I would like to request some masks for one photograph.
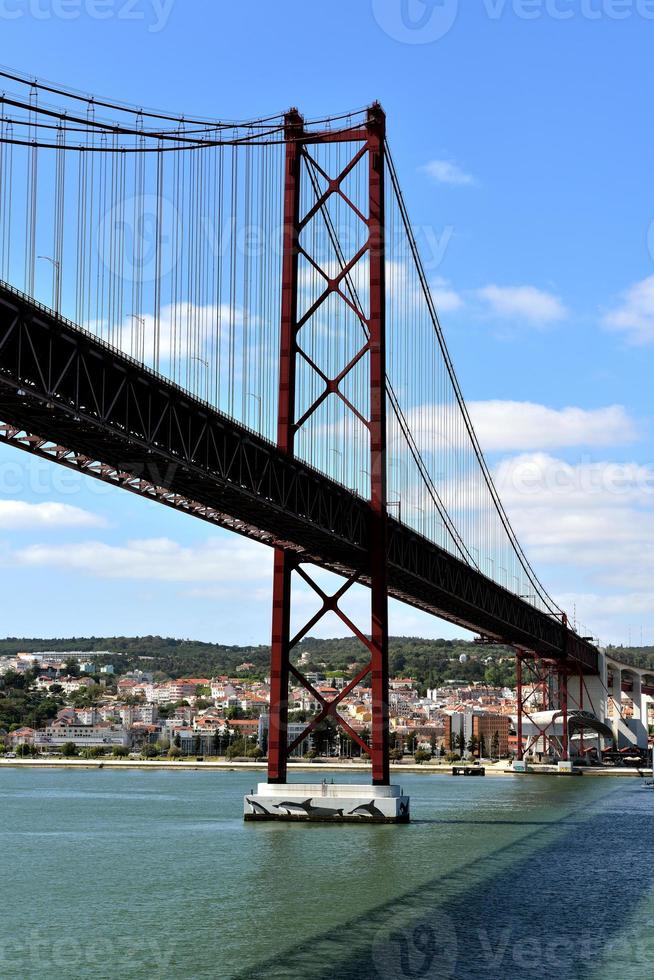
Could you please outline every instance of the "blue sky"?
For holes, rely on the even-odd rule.
[[[380,99],[388,115],[390,141],[411,214],[426,248],[429,273],[458,374],[511,516],[546,585],[592,633],[607,641],[654,642],[654,539],[651,377],[654,334],[654,208],[650,111],[654,6],[646,0],[483,0],[473,3],[450,0],[329,0],[227,3],[219,0],[4,0],[0,5],[0,63],[66,86],[135,104],[227,119],[253,118],[296,105],[308,116],[336,113]],[[229,642],[268,642],[271,559],[265,550],[131,496],[83,480],[6,448],[0,451],[0,574],[6,597],[1,632],[13,635],[160,633]],[[452,635],[450,627],[394,605],[393,632]]]

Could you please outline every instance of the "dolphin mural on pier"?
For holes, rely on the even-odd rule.
[[[246,798],[246,802],[251,806],[253,811],[260,814],[269,816],[270,812],[263,805],[257,801],[250,798]]]
[[[348,815],[354,815],[363,817],[367,816],[377,818],[385,818],[385,814],[376,806],[374,800],[367,804],[362,804],[354,808]]]
[[[292,801],[285,801],[273,806],[279,810],[286,810],[287,814],[305,815],[309,817],[313,816],[332,817],[343,817],[343,808],[336,809],[332,808],[311,805],[311,798],[302,802]]]

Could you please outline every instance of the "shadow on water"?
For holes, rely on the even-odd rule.
[[[242,972],[237,978],[282,977],[394,980],[429,978],[527,980],[556,975],[571,980],[615,976],[615,972],[597,973],[603,957],[633,923],[634,911],[651,889],[650,871],[654,864],[654,835],[652,831],[652,801],[640,785],[629,792],[615,790],[593,805],[576,807],[560,821],[424,820],[420,823],[534,825],[535,830],[475,861],[433,878],[397,897]],[[651,961],[647,958],[632,976],[651,976]],[[343,887],[356,893],[357,881],[344,881]],[[438,858],[426,853],[425,862]]]

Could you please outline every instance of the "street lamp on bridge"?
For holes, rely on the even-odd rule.
[[[57,315],[60,311],[61,289],[61,264],[59,260],[47,255],[39,255],[38,258],[48,262],[52,265],[53,269],[54,284],[53,287],[53,307]]]

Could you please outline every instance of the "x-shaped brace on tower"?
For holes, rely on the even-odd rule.
[[[368,567],[371,597],[370,637],[362,633],[340,607],[339,602],[358,580],[358,575],[348,578],[333,596],[326,595],[292,553],[277,548],[274,569],[268,781],[286,783],[288,755],[326,718],[331,717],[371,758],[374,784],[389,784],[388,731],[388,609],[386,567],[387,500],[386,491],[385,279],[384,192],[385,118],[380,106],[371,107],[366,125],[344,132],[305,133],[302,117],[294,109],[286,115],[286,145],[278,435],[278,447],[292,456],[296,434],[331,394],[338,397],[369,433],[370,523]],[[292,649],[327,612],[334,612],[369,651],[370,660],[332,701],[317,691],[289,660]],[[298,333],[334,294],[355,314],[363,327],[365,342],[333,378],[328,376],[299,344]],[[330,275],[300,242],[300,235],[315,215],[322,214],[331,232],[326,206],[332,195],[338,195],[367,228],[367,238],[348,261],[343,260],[337,241],[333,241],[341,263],[336,275]],[[337,709],[344,699],[369,676],[372,690],[372,736],[370,745],[348,724]],[[312,696],[321,708],[299,737],[289,743],[287,732],[289,684],[292,675]],[[321,597],[322,607],[294,637],[290,636],[292,583],[294,572]],[[337,176],[329,175],[309,151],[311,144],[335,142],[360,144]],[[341,389],[344,380],[367,354],[369,362],[369,418],[365,417]],[[323,382],[323,390],[296,419],[296,375],[298,358],[302,358]],[[298,260],[301,255],[324,281],[324,289],[303,314],[298,316]],[[359,163],[367,160],[368,214],[364,215],[343,189],[344,181]],[[314,183],[315,200],[304,215],[300,214],[302,162],[310,172],[319,174],[326,185],[320,191]],[[352,272],[367,255],[369,306],[367,315],[359,304],[351,279]]]

